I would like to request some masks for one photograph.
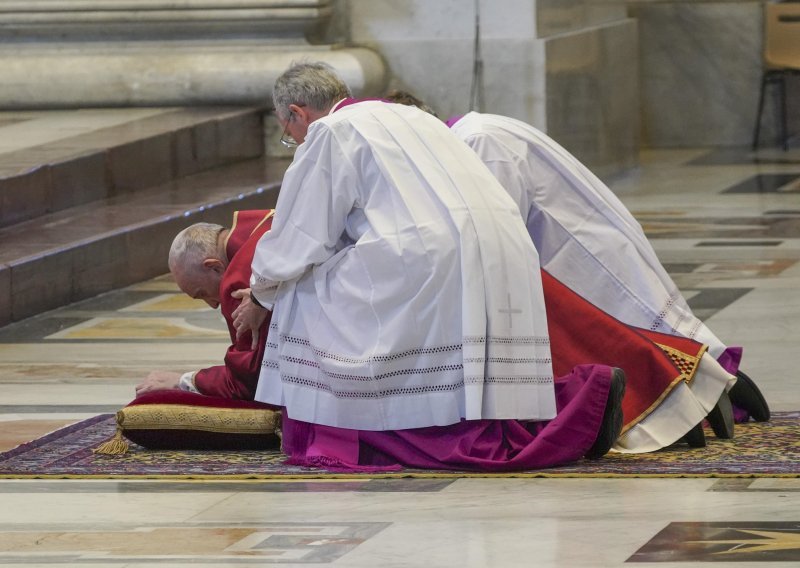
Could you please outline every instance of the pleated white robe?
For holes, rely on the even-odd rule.
[[[284,178],[271,230],[261,238],[253,262],[252,290],[261,304],[275,305],[256,400],[284,406],[291,418],[324,425],[365,430],[391,430],[453,424],[463,419],[550,419],[556,415],[553,379],[541,280],[531,276],[540,261],[516,206],[482,162],[439,121],[416,108],[380,102],[360,102],[338,110],[312,124]]]
[[[451,130],[476,152],[514,199],[525,219],[543,268],[590,302],[627,324],[660,332],[681,335],[707,345],[712,356],[717,357],[727,348],[720,339],[694,315],[674,282],[663,267],[638,222],[608,187],[560,145],[539,130],[523,122],[503,116],[472,112],[459,119]]]
[[[602,310],[629,325],[693,339],[709,347],[691,384],[679,384],[658,407],[617,441],[615,449],[626,452],[653,451],[674,442],[708,415],[724,390],[730,389],[736,380],[714,360],[727,349],[720,339],[694,315],[674,282],[663,267],[638,222],[612,191],[573,156],[541,131],[523,122],[506,117],[472,112],[460,118],[450,129],[476,152],[516,203],[537,249],[542,267],[565,285]]]

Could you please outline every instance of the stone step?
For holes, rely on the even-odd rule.
[[[206,221],[229,226],[234,210],[275,207],[281,178],[290,160],[260,157],[215,168],[134,192],[124,192],[85,204],[68,208],[0,229],[0,325],[20,320],[51,309],[168,272],[167,255],[173,237],[183,228],[195,222]]]
[[[221,107],[196,107],[190,108],[87,109],[74,111],[30,111],[0,112],[0,228],[89,202],[122,195],[211,168],[259,156],[264,153],[263,108]]]

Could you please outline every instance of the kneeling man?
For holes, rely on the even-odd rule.
[[[257,332],[253,334],[249,332],[237,338],[232,315],[241,302],[241,295],[235,291],[249,286],[252,259],[259,239],[271,228],[273,211],[269,210],[237,211],[230,229],[211,223],[197,223],[183,230],[175,237],[169,253],[169,268],[179,288],[193,298],[205,301],[212,308],[220,308],[229,330],[231,342],[224,359],[224,364],[182,374],[166,371],[154,371],[135,388],[137,396],[146,392],[168,389],[178,389],[225,398],[253,400],[264,353],[270,313]]]

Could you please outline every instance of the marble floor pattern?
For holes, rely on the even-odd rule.
[[[0,480],[0,566],[238,566],[455,567],[533,567],[692,566],[800,566],[800,479],[555,479],[471,478],[455,480],[416,479],[250,482],[75,480]],[[613,180],[611,186],[642,223],[661,258],[697,312],[723,340],[746,347],[743,368],[758,382],[774,410],[800,410],[794,357],[800,335],[800,151],[751,153],[735,149],[644,151],[640,167]],[[184,371],[219,362],[226,346],[224,327],[217,313],[181,295],[166,276],[53,311],[0,329],[0,451],[69,423],[118,408],[132,399],[135,382],[153,368]]]

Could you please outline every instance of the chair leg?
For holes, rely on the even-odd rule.
[[[763,114],[764,100],[767,82],[767,72],[763,72],[762,76],[757,113],[756,121],[753,138],[752,149],[755,150],[758,148],[762,114]]]
[[[788,136],[787,113],[786,82],[786,74],[781,74],[779,79],[781,104],[780,110],[781,116],[781,128],[782,146],[784,151],[788,151]]]

